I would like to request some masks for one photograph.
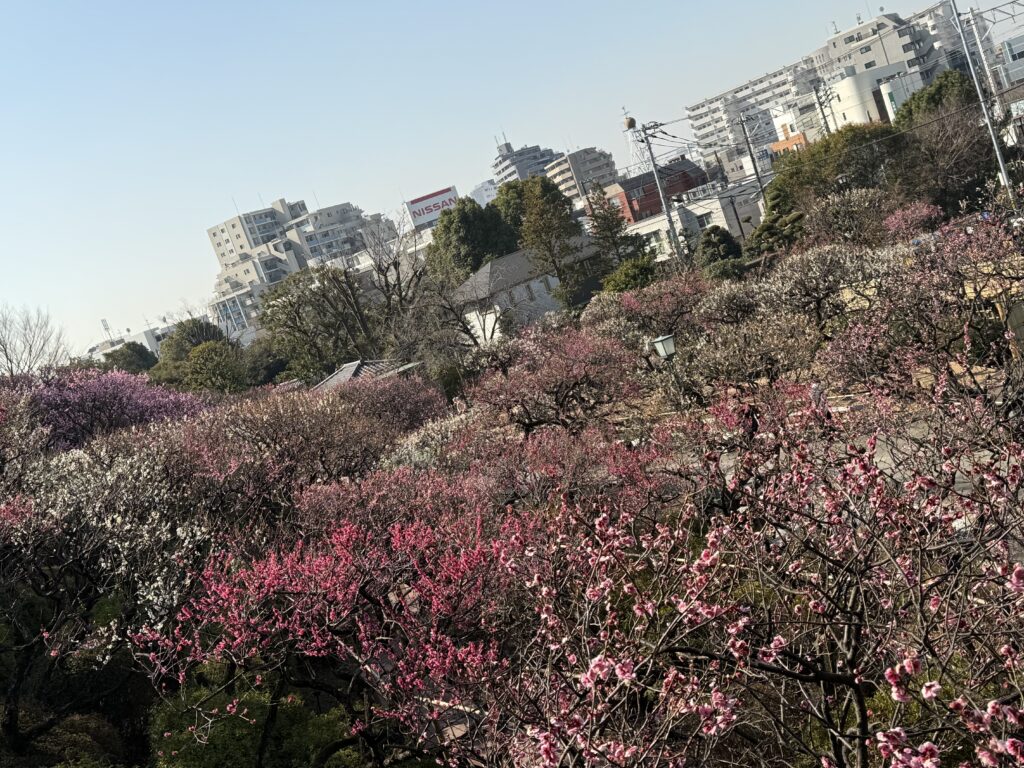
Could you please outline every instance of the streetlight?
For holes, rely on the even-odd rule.
[[[667,361],[672,359],[675,353],[674,334],[669,334],[658,337],[651,342],[651,345],[660,358]]]

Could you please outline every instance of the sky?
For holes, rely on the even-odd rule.
[[[0,0],[6,36],[0,51],[0,209],[4,223],[0,304],[45,308],[64,327],[76,353],[103,338],[101,318],[116,330],[139,331],[162,316],[203,308],[210,299],[218,264],[204,231],[211,225],[281,197],[324,205],[349,201],[369,212],[397,213],[403,202],[454,183],[463,195],[489,176],[498,135],[515,145],[538,144],[560,150],[596,145],[613,153],[620,168],[631,161],[622,128],[623,106],[640,121],[683,119],[687,105],[794,61],[824,43],[834,20],[841,30],[879,8],[858,0],[820,0],[798,4],[742,0],[648,0],[631,4],[616,0],[378,0],[366,3],[349,0],[179,0],[173,3],[112,0]],[[923,0],[885,7],[904,14],[928,4]]]

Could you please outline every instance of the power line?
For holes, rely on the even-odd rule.
[[[896,132],[840,151],[838,158],[850,152],[857,151],[922,129],[936,123],[946,120],[952,115],[959,114],[968,110],[978,108],[978,105],[973,103],[944,114],[936,118]],[[788,164],[786,170],[814,165],[819,163],[808,161]]]

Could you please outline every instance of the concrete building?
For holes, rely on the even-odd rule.
[[[749,181],[740,184],[728,185],[718,182],[708,183],[677,196],[672,205],[675,226],[680,237],[693,247],[704,229],[716,225],[726,229],[741,242],[746,239],[761,221],[763,207],[756,181]],[[658,260],[670,259],[671,249],[668,222],[663,212],[628,226],[628,232],[643,236],[655,250]]]
[[[549,149],[538,146],[525,146],[519,149],[513,149],[511,144],[507,142],[498,145],[498,154],[492,165],[495,184],[499,186],[513,180],[522,180],[535,176],[544,175],[545,167],[562,155]]]
[[[800,121],[807,124],[800,131],[815,132],[820,124],[817,105],[813,97],[816,74],[813,66],[807,62],[799,62],[774,71],[686,108],[692,131],[706,166],[719,165],[724,169],[741,155],[747,154],[742,122],[745,118],[750,142],[760,163],[770,164],[770,152],[765,148],[780,138],[774,126],[774,113],[781,109],[797,111]]]
[[[160,326],[131,334],[130,329],[126,329],[125,333],[110,337],[90,347],[86,352],[86,356],[98,362],[103,362],[105,354],[114,351],[131,342],[137,342],[159,357],[161,342],[174,330],[175,324],[165,325]]]
[[[913,93],[931,84],[940,72],[953,68],[966,70],[967,62],[949,0],[942,0],[905,17],[886,12],[865,21],[859,15],[855,26],[833,35],[802,60],[687,108],[692,130],[706,165],[721,165],[729,179],[737,178],[741,168],[730,167],[747,154],[740,121],[744,116],[757,161],[817,140],[828,128],[834,130],[850,124],[891,121],[900,105]],[[992,63],[996,55],[983,21],[979,19],[979,31],[986,47],[984,55]],[[980,67],[982,58],[970,33],[967,50]]]
[[[585,199],[592,185],[596,183],[605,186],[615,182],[617,178],[615,163],[610,153],[593,147],[589,147],[566,154],[548,164],[545,168],[545,173],[558,187],[560,191],[574,202]]]
[[[664,212],[653,172],[649,172],[621,180],[605,187],[606,194],[611,202],[619,207],[624,218],[631,224]],[[659,166],[659,175],[667,197],[684,193],[707,182],[708,178],[706,172],[692,161],[683,156],[672,161]]]
[[[497,197],[497,185],[494,181],[489,179],[479,184],[470,192],[470,196],[483,208]]]
[[[993,61],[995,54],[985,22],[978,17],[979,31],[986,49],[979,53],[972,34],[968,33],[968,48],[965,52],[954,22],[954,12],[949,0],[943,0],[905,18],[893,13],[883,14],[831,37],[813,56],[827,96],[831,97],[827,112],[832,129],[851,124],[874,122],[891,122],[900,106],[915,92],[930,85],[941,72],[951,69],[967,71],[967,54],[982,71],[982,60]]]
[[[1002,40],[999,45],[998,56],[1000,61],[998,67],[1001,77],[1003,88],[1010,88],[1024,82],[1024,33]]]
[[[393,226],[379,215],[365,216],[361,209],[347,202],[310,212],[304,201],[291,203],[279,198],[267,208],[238,215],[207,230],[211,245],[216,253],[220,267],[214,289],[215,297],[210,306],[210,320],[221,327],[230,337],[246,343],[254,337],[262,293],[291,274],[316,264],[349,259],[365,247],[363,231],[370,226]]]

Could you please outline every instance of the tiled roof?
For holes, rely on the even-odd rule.
[[[390,359],[382,360],[358,360],[347,363],[325,379],[313,387],[313,391],[332,391],[342,386],[350,380],[358,378],[368,378],[372,379],[389,377],[418,367],[420,363],[406,363],[400,360]]]

